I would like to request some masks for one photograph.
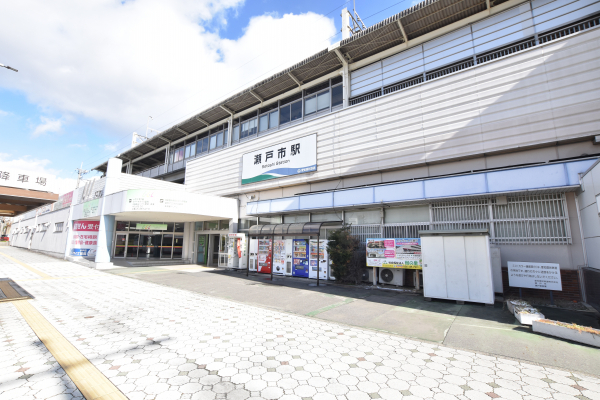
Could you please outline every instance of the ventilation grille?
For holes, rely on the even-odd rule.
[[[419,84],[423,82],[423,77],[421,74],[420,76],[411,78],[395,84],[388,86],[384,88],[384,94],[387,94],[400,90]]]
[[[474,66],[474,61],[471,57],[470,59],[463,60],[436,70],[426,73],[426,80],[430,80],[438,78],[470,67]]]
[[[383,92],[379,89],[377,90],[369,93],[350,99],[350,105],[353,105],[361,103],[381,96]]]
[[[532,37],[526,40],[506,46],[484,54],[477,56],[477,64],[488,62],[511,54],[535,46],[535,38]]]
[[[557,29],[548,33],[538,36],[539,44],[547,43],[548,42],[554,40],[582,31],[595,27],[600,25],[600,14],[575,23],[565,27]]]

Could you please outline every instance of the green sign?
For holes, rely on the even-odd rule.
[[[167,224],[147,224],[137,223],[136,226],[136,230],[149,230],[158,231],[162,230],[163,231],[167,230]]]
[[[99,199],[94,199],[83,204],[83,216],[84,218],[91,217],[99,215]]]

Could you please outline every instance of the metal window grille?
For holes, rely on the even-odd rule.
[[[381,89],[377,89],[377,90],[357,97],[353,98],[350,99],[350,105],[353,105],[361,103],[381,96],[383,94],[382,93]]]
[[[383,237],[388,238],[415,238],[419,237],[419,231],[426,230],[430,230],[430,224],[425,222],[423,223],[404,223],[386,224],[383,226],[383,230],[384,234]]]
[[[461,200],[430,204],[430,222],[359,225],[351,225],[351,235],[358,237],[361,243],[361,250],[364,250],[366,239],[383,237],[394,238],[403,238],[419,237],[418,231],[433,229],[444,230],[467,229],[488,229],[491,244],[571,244],[571,235],[565,193],[507,197],[507,204],[498,204],[495,199]]]
[[[538,37],[539,45],[550,41],[555,40],[568,35],[595,27],[600,25],[600,14],[591,17],[559,29],[549,32]]]
[[[477,64],[485,63],[504,56],[535,46],[535,38],[531,38],[526,40],[503,47],[487,53],[482,54],[477,56]]]
[[[384,94],[387,94],[400,90],[419,84],[423,82],[423,77],[421,74],[420,76],[411,78],[392,85],[388,86],[384,88]]]
[[[365,252],[366,246],[366,238],[382,238],[381,224],[370,224],[368,225],[350,225],[350,231],[352,235],[359,238],[360,242],[360,250]]]

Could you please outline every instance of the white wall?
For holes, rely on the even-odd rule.
[[[600,125],[600,77],[597,66],[600,62],[600,29],[594,29],[526,50],[522,52],[367,102],[294,126],[189,162],[186,171],[186,187],[188,191],[219,195],[229,195],[334,180],[344,177],[391,171],[452,160],[466,159],[534,146],[590,137],[598,132]],[[317,172],[241,186],[241,159],[243,154],[317,131]],[[516,163],[531,162],[526,159]]]
[[[596,163],[582,178],[582,190],[577,194],[580,209],[583,232],[588,265],[595,268],[600,269],[600,215],[597,196],[600,196],[600,163]]]
[[[16,247],[29,248],[29,242],[31,241],[31,249],[62,257],[66,248],[68,233],[68,223],[69,207],[60,210],[45,214],[37,217],[37,222],[34,217],[20,222],[22,226],[30,226],[34,227],[38,224],[49,223],[49,225],[45,231],[39,232],[32,230],[28,233],[13,234],[17,231],[18,223],[13,227],[11,238],[11,245]],[[55,223],[63,222],[63,228],[62,232],[54,232]]]

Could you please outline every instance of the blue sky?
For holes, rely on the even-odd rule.
[[[92,0],[82,3],[75,0],[62,0],[58,3],[24,0],[4,6],[6,10],[0,18],[0,62],[19,69],[18,73],[0,68],[0,131],[4,145],[0,153],[0,164],[22,165],[56,175],[61,182],[63,192],[70,190],[76,177],[74,170],[83,162],[85,168],[91,168],[130,146],[132,132],[144,133],[148,115],[154,116],[151,127],[161,130],[230,95],[257,80],[262,79],[340,40],[341,8],[352,8],[352,1],[334,0],[277,1],[271,0],[178,0],[159,2],[148,0],[138,0],[121,3],[114,0]],[[368,1],[358,0],[357,10],[368,27],[412,5],[413,0],[394,0]]]

